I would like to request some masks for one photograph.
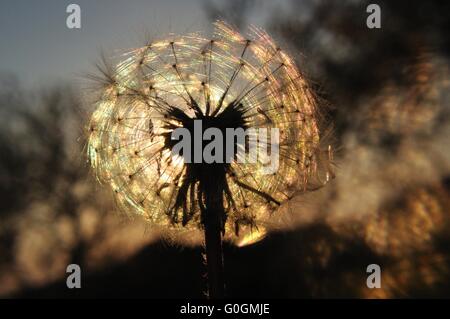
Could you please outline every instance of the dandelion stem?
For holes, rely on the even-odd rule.
[[[205,240],[207,267],[208,281],[209,298],[214,299],[223,298],[225,293],[224,278],[223,252],[222,249],[222,236],[224,211],[223,200],[223,192],[222,183],[216,180],[217,176],[210,176],[205,184],[205,194],[206,208],[204,214],[204,224]]]

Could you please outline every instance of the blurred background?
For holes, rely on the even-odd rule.
[[[232,297],[317,298],[349,297],[362,298],[450,297],[450,77],[449,1],[268,0],[116,1],[74,1],[81,6],[82,27],[79,31],[65,28],[67,1],[46,0],[37,2],[19,0],[4,2],[0,14],[0,235],[0,298],[93,297],[203,297],[206,285],[202,251],[196,240],[167,240],[160,232],[137,219],[131,220],[116,211],[108,189],[100,186],[92,176],[85,154],[84,126],[92,108],[85,96],[89,93],[82,75],[90,71],[101,54],[142,44],[149,37],[162,37],[170,32],[211,31],[211,21],[223,19],[244,31],[250,23],[263,27],[296,58],[299,66],[307,75],[318,95],[328,102],[327,117],[333,122],[336,150],[336,179],[325,188],[295,198],[281,208],[276,217],[278,226],[261,241],[240,247],[225,245],[225,261],[228,295]],[[82,267],[82,289],[69,290],[66,286],[66,266],[72,262]],[[366,8],[372,1],[381,7],[381,29],[368,29]],[[381,289],[368,289],[366,267],[375,262],[382,270]]]

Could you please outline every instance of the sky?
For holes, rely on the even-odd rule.
[[[145,41],[147,35],[154,37],[161,37],[170,32],[184,33],[193,31],[206,30],[210,27],[205,14],[204,0],[129,0],[125,1],[115,0],[2,0],[0,14],[0,76],[13,76],[27,86],[43,85],[63,81],[75,81],[91,71],[102,51],[113,52],[112,50],[138,46]],[[68,29],[66,25],[67,14],[66,9],[71,2],[81,6],[81,29]]]

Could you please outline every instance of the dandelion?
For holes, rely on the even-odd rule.
[[[320,120],[316,99],[302,74],[295,65],[291,57],[276,45],[269,35],[257,28],[252,27],[247,38],[223,22],[216,22],[214,35],[210,39],[196,33],[183,36],[172,35],[125,53],[117,64],[102,70],[100,97],[89,124],[88,157],[100,181],[110,185],[118,204],[124,211],[141,215],[151,223],[171,231],[183,229],[204,229],[210,297],[224,296],[222,249],[222,239],[232,240],[255,232],[264,233],[264,224],[280,205],[297,193],[325,183],[330,177],[329,173],[322,179],[318,173],[321,169],[321,153]],[[248,162],[237,160],[237,154],[233,153],[231,161],[223,163],[189,163],[172,152],[174,145],[171,135],[177,128],[186,128],[191,131],[193,120],[202,120],[205,127],[215,127],[223,131],[227,128],[278,128],[279,170],[268,175],[264,170],[264,161]],[[245,148],[245,144],[236,144],[236,149]]]

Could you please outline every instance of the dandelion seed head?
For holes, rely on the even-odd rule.
[[[235,160],[225,167],[225,188],[223,194],[223,202],[226,215],[224,222],[225,235],[230,239],[264,225],[279,205],[301,189],[305,190],[317,181],[321,167],[319,151],[322,144],[320,133],[320,119],[317,101],[306,80],[289,55],[277,46],[267,33],[253,26],[245,37],[224,22],[216,22],[213,38],[207,38],[197,33],[154,41],[150,44],[124,53],[113,68],[106,85],[102,86],[100,97],[88,127],[88,156],[99,180],[111,187],[118,205],[124,211],[143,216],[151,223],[167,229],[192,229],[201,227],[201,209],[205,200],[200,189],[199,180],[189,175],[189,167],[181,156],[173,154],[167,138],[175,128],[185,126],[188,119],[205,118],[222,120],[227,109],[239,116],[238,127],[255,128],[278,128],[280,132],[279,149],[279,169],[273,174],[264,174],[263,163],[241,163]],[[258,233],[265,233],[263,228]]]

